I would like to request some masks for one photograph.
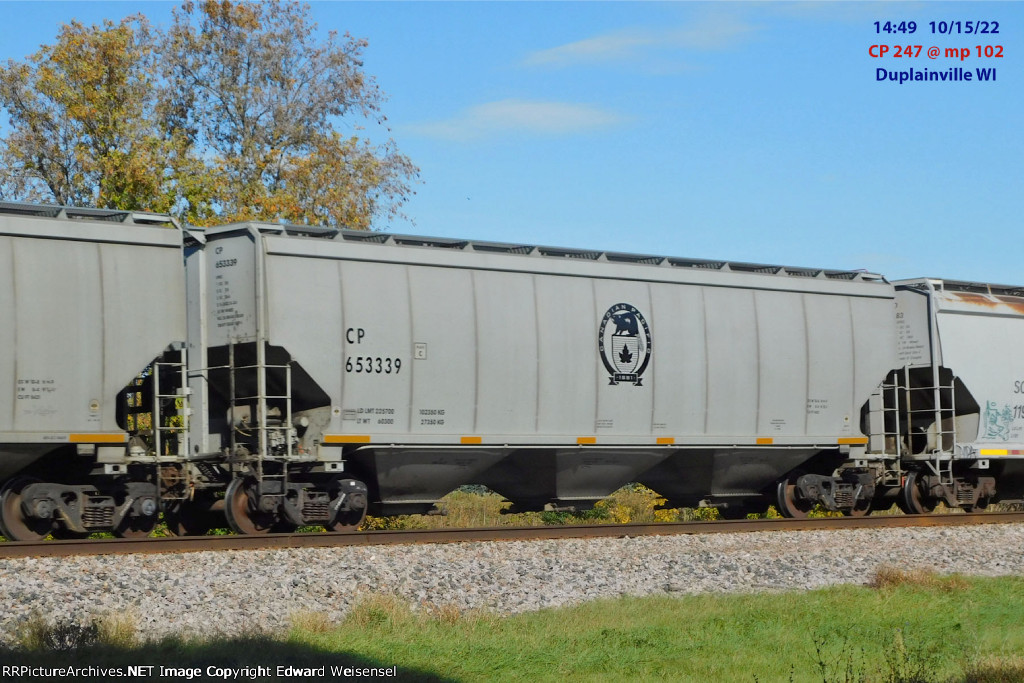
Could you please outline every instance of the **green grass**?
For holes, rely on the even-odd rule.
[[[1018,680],[1024,680],[1024,668],[1016,657],[1024,653],[1024,579],[944,579],[922,571],[893,580],[891,571],[878,588],[846,587],[803,593],[714,596],[627,598],[506,618],[467,614],[456,620],[414,615],[404,606],[378,602],[356,610],[350,622],[328,632],[295,631],[291,638],[335,650],[355,651],[374,659],[387,657],[458,680],[486,680],[499,676],[504,680],[828,681],[967,681],[967,671],[1006,661],[1016,662]]]
[[[339,665],[398,666],[399,680],[446,681],[778,681],[922,683],[991,683],[1024,680],[1024,578],[941,577],[926,571],[880,571],[872,587],[841,587],[818,591],[747,595],[623,598],[508,617],[481,612],[461,613],[452,606],[419,605],[415,610],[396,598],[383,595],[366,596],[341,624],[333,624],[321,613],[293,614],[291,631],[279,637],[258,636],[204,641],[172,639],[146,643],[121,622],[101,621],[98,628],[75,627],[47,627],[62,638],[47,640],[49,631],[39,619],[22,634],[23,646],[0,652],[3,663],[137,664],[245,666],[289,664],[304,667]]]

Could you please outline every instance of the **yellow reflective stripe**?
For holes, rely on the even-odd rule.
[[[127,441],[127,434],[121,433],[116,434],[69,434],[68,441],[74,443],[123,443]]]
[[[770,445],[774,442],[773,438],[769,437],[760,437],[756,439],[756,445]]]
[[[837,443],[841,445],[854,444],[868,444],[868,437],[842,437],[837,440]]]
[[[460,443],[469,445],[474,444],[482,444],[482,437],[476,436],[463,436]]]
[[[324,435],[323,440],[324,443],[370,443],[371,439],[370,435]]]
[[[980,455],[1001,456],[1009,455],[1009,451],[1006,449],[980,449]]]
[[[671,445],[675,444],[675,437],[657,437],[657,445]]]
[[[592,444],[596,444],[596,437],[591,436],[589,437],[577,437],[577,444],[581,445]]]

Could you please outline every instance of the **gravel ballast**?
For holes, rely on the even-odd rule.
[[[167,635],[235,635],[260,630],[283,631],[294,612],[319,612],[338,622],[353,603],[370,594],[395,595],[413,604],[489,610],[508,614],[614,596],[811,589],[837,584],[866,584],[880,566],[986,576],[1024,574],[1024,525],[994,524],[978,526],[749,533],[580,540],[480,542],[451,544],[212,552],[0,560],[0,641],[12,642],[20,625],[35,614],[49,620],[87,622],[91,617],[117,613],[133,614],[140,633],[152,638]]]

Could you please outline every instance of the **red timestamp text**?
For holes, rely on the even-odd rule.
[[[880,58],[888,55],[894,58],[914,58],[919,57],[923,47],[922,45],[872,45],[869,49],[869,55],[874,58]]]

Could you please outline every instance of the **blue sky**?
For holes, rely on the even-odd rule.
[[[1012,3],[386,2],[313,2],[313,15],[322,30],[346,31],[369,41],[364,66],[390,98],[384,107],[391,133],[368,127],[371,137],[392,136],[423,172],[406,212],[413,221],[380,226],[397,232],[802,266],[872,270],[894,279],[919,275],[1024,285],[1024,67],[1024,4]],[[0,59],[21,59],[55,37],[59,23],[75,18],[89,24],[141,11],[157,24],[167,23],[172,3],[1,3]],[[877,83],[875,69],[944,71],[950,67],[998,69],[996,82]],[[999,21],[999,35],[932,35],[929,21]],[[1003,59],[927,59],[927,47],[970,47],[1003,45]],[[869,57],[872,44],[924,46],[918,58]],[[876,34],[874,22],[917,21],[914,35]]]

